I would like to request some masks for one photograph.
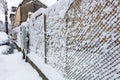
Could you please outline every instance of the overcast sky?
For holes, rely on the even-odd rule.
[[[8,8],[10,12],[11,6],[17,6],[24,0],[7,0],[8,4]],[[49,7],[50,6],[51,6],[58,0],[38,0],[40,1]],[[4,15],[0,10],[0,20],[4,21]],[[8,17],[9,17],[9,16],[8,15]]]

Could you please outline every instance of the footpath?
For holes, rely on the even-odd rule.
[[[51,67],[51,66],[44,63],[44,60],[40,59],[40,58],[37,54],[33,53],[29,53],[24,57],[22,58],[25,58],[25,62],[29,63],[38,73],[39,75],[42,79],[43,80],[64,80],[66,79],[62,77],[57,70]],[[18,46],[16,42],[13,42],[16,47],[18,50],[19,51],[20,51],[23,57],[24,54],[22,53],[24,53],[20,47]]]
[[[32,68],[30,64],[25,62],[22,58],[22,54],[16,50],[15,49],[14,54],[12,54],[4,55],[0,54],[0,80],[42,80],[42,79],[39,75],[36,70]]]

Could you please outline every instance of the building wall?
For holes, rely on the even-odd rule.
[[[20,9],[22,8],[18,7],[18,10],[17,8],[15,19],[13,27],[17,26],[17,24],[18,26],[21,20],[21,10]]]
[[[47,7],[43,4],[37,1],[35,1],[31,2],[31,1],[27,3],[25,3],[28,1],[24,1],[26,2],[23,2],[24,3],[20,6],[19,7],[17,10],[16,15],[14,26],[17,26],[19,22],[20,23],[27,21],[28,16],[28,12],[34,12],[38,10],[40,8],[45,8]]]
[[[21,21],[24,22],[27,20],[28,16],[28,12],[34,12],[34,6],[31,2],[31,4],[21,6],[21,14],[22,12],[21,17]]]

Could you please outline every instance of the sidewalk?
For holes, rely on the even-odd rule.
[[[63,78],[63,76],[59,74],[59,73],[56,69],[51,67],[51,66],[44,63],[44,59],[43,61],[39,56],[34,53],[29,53],[28,55],[27,53],[26,59],[29,64],[37,71],[40,77],[44,80],[65,80],[65,78]],[[19,51],[21,51],[21,49],[18,44],[14,41],[13,42],[13,43],[16,47],[18,50]],[[21,54],[23,54],[22,52]]]
[[[22,58],[22,54],[16,51],[15,50],[15,54],[5,55],[0,55],[0,80],[42,80],[42,79],[36,71],[36,70],[33,69],[30,64],[25,62]]]

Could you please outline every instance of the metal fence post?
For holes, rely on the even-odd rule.
[[[45,54],[45,63],[47,63],[47,51],[46,46],[47,48],[46,43],[46,15],[44,13],[44,48],[45,52],[44,50]]]

